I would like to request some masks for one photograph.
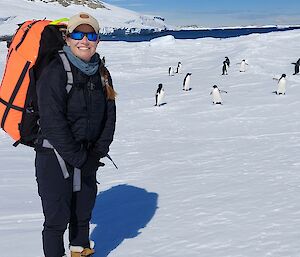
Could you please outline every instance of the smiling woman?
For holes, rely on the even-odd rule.
[[[85,62],[89,62],[96,52],[96,49],[99,42],[99,25],[96,19],[84,13],[70,17],[67,33],[66,43],[69,46],[72,53],[73,54]]]
[[[99,42],[99,34],[95,32],[95,30],[90,25],[86,24],[82,24],[75,28],[75,30],[67,35],[66,42],[68,46],[69,46],[72,53],[79,58],[86,62],[89,62],[96,52],[96,49]]]
[[[43,247],[45,256],[65,257],[63,235],[69,224],[69,242],[71,257],[90,256],[94,253],[94,242],[89,240],[89,224],[97,193],[96,173],[99,166],[103,166],[99,159],[108,155],[109,147],[112,142],[115,128],[116,115],[115,104],[115,93],[112,87],[112,80],[108,71],[103,64],[96,50],[99,40],[99,23],[95,18],[86,13],[79,13],[69,19],[66,35],[66,44],[45,68],[37,83],[37,92],[40,123],[40,132],[38,141],[35,148],[36,152],[36,174],[38,186],[38,191],[42,201],[43,211],[45,219],[43,233]]]

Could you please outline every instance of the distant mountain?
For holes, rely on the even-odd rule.
[[[63,6],[65,7],[69,6],[73,4],[76,5],[80,5],[89,7],[94,9],[101,8],[106,8],[104,4],[100,1],[96,0],[42,0],[43,1],[42,2],[46,3],[57,2]],[[41,1],[41,0],[31,0],[29,0],[33,2],[37,1]]]
[[[89,13],[98,19],[101,27],[101,33],[111,33],[117,29],[128,31],[128,33],[136,32],[137,33],[141,30],[146,30],[159,31],[173,28],[170,26],[166,25],[163,17],[145,15],[126,9],[114,6],[98,0],[11,0],[9,1],[0,1],[0,36],[11,35],[17,27],[17,24],[21,23],[25,20],[32,19],[58,19],[64,17],[69,17],[81,11],[84,11]]]

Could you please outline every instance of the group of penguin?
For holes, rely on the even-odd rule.
[[[163,101],[165,93],[163,87],[162,83],[159,83],[158,86],[157,90],[155,94],[155,106],[160,106],[165,104]],[[221,90],[216,86],[218,85],[214,85],[212,90],[210,93],[212,96],[213,100],[213,104],[222,104],[221,92],[222,93],[227,93],[227,91]],[[184,78],[183,83],[183,90],[185,91],[189,91],[193,88],[190,87],[192,73],[187,73]],[[168,72],[169,76],[174,76],[176,72],[177,73],[182,73],[182,63],[178,61],[177,67],[175,72],[172,66],[169,67]],[[224,67],[223,65],[223,73],[228,75],[227,70],[230,65],[230,61],[228,57],[225,57],[224,65],[227,65]],[[244,59],[241,63],[241,71],[245,71],[245,65],[247,65]]]
[[[161,106],[165,104],[163,101],[165,93],[163,87],[162,83],[159,83],[155,95],[155,106]],[[214,85],[212,90],[210,94],[212,95],[213,100],[213,104],[222,104],[221,92],[222,93],[227,93],[227,91],[221,90],[216,86],[218,85]],[[192,73],[187,73],[184,78],[183,83],[183,90],[185,91],[189,91],[193,88],[190,87]],[[177,73],[182,73],[182,63],[178,61],[177,67],[175,72],[172,66],[169,67],[168,72],[169,76],[174,76],[176,72]],[[226,66],[227,66],[225,71],[227,74],[227,69],[230,65],[230,61],[228,57],[225,57]],[[241,65],[245,66],[245,60],[243,60]],[[245,72],[245,67],[244,70]]]
[[[164,102],[163,104],[164,94],[165,94],[162,83],[158,83],[158,88],[155,95],[155,106],[159,106],[158,107],[165,104]],[[169,76],[173,76],[176,74],[174,73],[181,74],[182,72],[182,63],[180,62],[178,62],[176,69],[176,71],[175,72],[172,66],[169,67],[168,72]],[[187,73],[187,74],[185,77],[183,85],[183,90],[185,90],[187,91],[192,89],[189,87],[190,83],[190,79],[191,73]]]
[[[226,56],[224,61],[223,62],[222,71],[222,75],[228,75],[228,69],[230,66],[230,61],[228,57]],[[240,72],[245,72],[246,70],[246,65],[248,65],[248,62],[247,64],[245,59],[244,59],[239,63],[236,64],[240,64]]]
[[[213,104],[218,104],[222,105],[221,93],[227,93],[227,91],[219,89],[217,85],[214,85],[210,95],[212,95],[212,100]],[[272,92],[278,95],[285,95],[286,89],[286,74],[282,74],[280,78],[272,78],[278,81],[278,87],[276,91]],[[155,106],[160,106],[165,104],[163,101],[165,93],[163,87],[162,83],[159,82],[157,90],[155,94]],[[183,81],[183,91],[190,91],[191,89],[190,85],[192,73],[187,73]],[[173,76],[177,73],[182,73],[182,63],[178,62],[177,66],[176,71],[170,65],[168,72],[169,76]],[[222,75],[228,75],[228,69],[230,66],[230,59],[226,56],[223,62],[222,71]],[[240,65],[239,72],[245,72],[248,64],[244,58],[240,63],[236,63]],[[293,75],[299,74],[300,63],[300,59],[296,62],[291,64],[295,65],[295,70]]]

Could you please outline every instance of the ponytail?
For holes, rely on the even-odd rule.
[[[106,92],[107,100],[115,100],[115,99],[117,95],[116,91],[108,84],[105,84],[105,88]]]
[[[99,69],[100,69],[100,73],[102,84],[106,93],[106,96],[107,100],[115,100],[117,95],[116,91],[114,89],[112,84],[112,80],[109,72],[105,66],[104,66],[102,62],[101,63]]]

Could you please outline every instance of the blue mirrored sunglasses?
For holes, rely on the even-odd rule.
[[[73,32],[69,34],[70,38],[76,40],[81,40],[86,36],[89,41],[96,41],[100,38],[98,33],[92,32],[85,32],[77,31],[73,31]]]

